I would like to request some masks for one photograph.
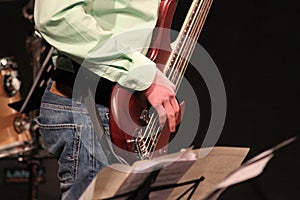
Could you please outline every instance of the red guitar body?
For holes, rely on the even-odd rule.
[[[147,110],[149,107],[147,100],[141,92],[132,91],[117,84],[116,84],[112,90],[110,106],[110,126],[111,138],[115,152],[129,163],[132,163],[137,160],[144,159],[149,159],[149,157],[144,157],[139,155],[140,150],[138,150],[136,146],[139,139],[137,135],[141,133],[143,128],[147,127]],[[159,16],[156,27],[160,27],[164,29],[155,29],[151,46],[146,56],[160,66],[164,66],[170,55],[170,33],[169,29],[171,28],[172,20],[177,4],[176,0],[162,0],[160,5]],[[170,137],[170,134],[167,122],[160,132],[159,140],[150,141],[158,144],[151,150],[153,153],[152,157],[167,153],[168,145]]]

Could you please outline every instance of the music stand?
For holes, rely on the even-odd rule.
[[[151,172],[142,185],[135,190],[121,194],[116,195],[112,197],[103,199],[104,200],[113,200],[123,198],[121,199],[132,200],[149,200],[149,196],[151,192],[155,192],[170,189],[174,189],[174,188],[188,185],[192,185],[187,189],[176,199],[179,200],[183,198],[189,193],[188,198],[184,198],[188,200],[191,199],[196,189],[199,185],[205,178],[202,175],[200,178],[193,180],[180,183],[175,183],[156,186],[152,186],[160,172],[160,170],[156,170],[152,172]]]

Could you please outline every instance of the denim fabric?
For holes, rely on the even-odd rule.
[[[58,164],[58,176],[62,193],[62,199],[67,200],[75,200],[79,198],[93,178],[104,166],[108,165],[107,159],[99,141],[99,138],[95,132],[86,107],[84,103],[80,98],[74,99],[63,97],[49,92],[52,82],[50,82],[43,96],[39,116],[37,122],[39,126],[42,142],[46,149],[57,158]],[[108,108],[98,104],[97,107],[101,117],[105,131],[109,132],[108,125]]]

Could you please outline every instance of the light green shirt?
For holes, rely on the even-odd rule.
[[[155,63],[148,59],[145,54],[150,43],[152,32],[157,20],[160,0],[36,0],[34,14],[36,27],[42,35],[45,40],[57,50],[53,57],[54,64],[58,67],[67,70],[72,71],[66,60],[65,56],[70,58],[86,67],[100,76],[106,78],[123,86],[136,90],[143,90],[150,86],[154,78],[156,67]],[[65,64],[59,66],[59,62]]]

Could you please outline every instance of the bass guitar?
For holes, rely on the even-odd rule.
[[[158,117],[155,112],[150,112],[149,104],[143,93],[135,91],[131,91],[117,84],[112,91],[110,105],[110,126],[111,138],[116,153],[129,163],[132,163],[137,160],[145,160],[168,153],[168,146],[171,134],[167,123],[161,128]],[[177,4],[176,0],[161,0],[159,11],[159,16],[156,27],[153,33],[153,38],[151,46],[146,56],[156,63],[158,67],[175,86],[177,92],[189,63],[192,54],[209,11],[213,0],[193,0],[182,27],[175,42],[175,47],[171,48],[170,29]]]

